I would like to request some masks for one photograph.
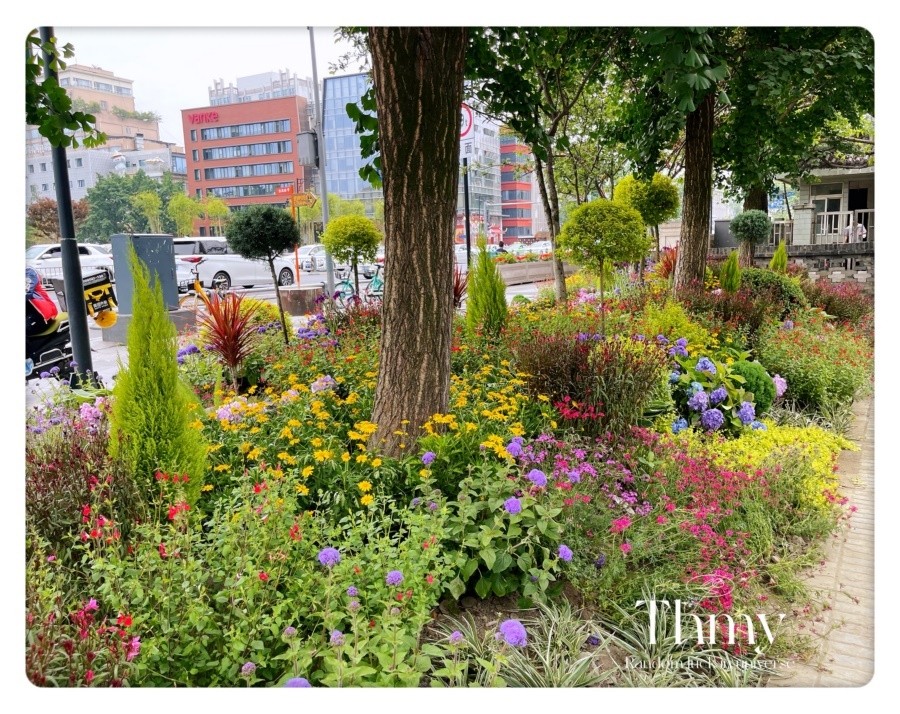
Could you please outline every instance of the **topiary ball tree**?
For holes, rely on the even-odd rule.
[[[299,229],[291,216],[286,210],[269,205],[256,205],[237,212],[226,227],[226,237],[232,249],[247,259],[266,260],[269,265],[277,300],[283,331],[285,343],[289,343],[288,330],[274,265],[275,258],[294,247],[300,240]]]
[[[658,260],[661,251],[659,229],[659,224],[676,217],[680,206],[680,200],[678,188],[670,178],[657,172],[650,181],[641,181],[632,176],[625,177],[616,185],[614,201],[630,206],[639,212],[645,224],[650,227],[656,242],[656,259]]]
[[[355,281],[356,294],[359,295],[358,263],[362,261],[367,262],[374,260],[380,243],[384,238],[371,219],[359,215],[346,215],[330,220],[322,236],[322,242],[326,249],[333,257],[342,262],[349,262],[352,266]]]
[[[772,230],[772,224],[766,212],[753,209],[741,213],[734,217],[730,224],[730,232],[739,242],[739,262],[741,267],[753,267],[753,260],[756,244],[760,243],[768,238]]]
[[[573,261],[599,274],[600,278],[601,306],[604,298],[603,266],[607,262],[631,262],[643,260],[650,246],[651,240],[647,234],[640,214],[632,207],[601,198],[581,205],[571,212],[558,237],[558,246]],[[601,309],[601,331],[605,335],[605,322],[604,313]]]

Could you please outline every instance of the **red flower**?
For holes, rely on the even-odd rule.
[[[160,557],[163,558],[169,557],[165,546],[164,543],[160,543],[158,548]]]
[[[359,568],[360,567],[355,565],[353,568],[354,573],[357,574],[361,574],[362,572],[363,571]]]
[[[266,486],[265,482],[260,482],[262,483],[256,483],[253,487],[254,493],[260,493],[264,488],[265,490]]]
[[[269,579],[269,575],[264,571],[260,571],[259,574],[259,579],[263,582],[267,582]]]
[[[169,507],[168,514],[168,519],[170,520],[174,520],[179,511],[178,507],[174,505]]]
[[[290,527],[289,533],[289,537],[293,540],[298,541],[302,540],[302,535],[300,532],[299,525],[295,524]]]
[[[90,684],[93,680],[95,676],[93,670],[88,670],[85,675],[85,679],[86,683]]]
[[[117,625],[121,626],[126,628],[132,625],[132,616],[125,614],[120,613],[117,618]]]
[[[433,583],[434,581],[434,576],[430,573],[426,575],[426,581],[429,585]]]

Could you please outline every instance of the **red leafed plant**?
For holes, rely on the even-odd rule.
[[[668,278],[674,271],[677,259],[677,248],[665,248],[660,256],[657,271],[658,275],[662,278]]]
[[[460,308],[467,289],[468,279],[468,273],[464,274],[456,265],[454,268],[453,294],[454,306],[456,308]]]
[[[211,350],[215,351],[231,376],[233,388],[238,391],[238,380],[242,364],[252,351],[254,340],[259,331],[251,322],[259,304],[251,303],[242,308],[243,295],[235,293],[228,293],[223,297],[214,294],[207,307],[207,312],[199,316],[200,325],[205,334],[205,341]]]

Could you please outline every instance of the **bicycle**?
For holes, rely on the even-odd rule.
[[[196,313],[199,309],[201,302],[208,309],[214,293],[220,300],[224,298],[228,291],[227,279],[212,278],[213,286],[212,290],[206,290],[203,286],[199,276],[199,266],[204,260],[200,259],[192,263],[191,272],[194,282],[186,284],[179,282],[179,288],[186,287],[188,292],[179,299],[179,307],[190,309]],[[190,305],[192,298],[194,302]]]
[[[349,278],[349,269],[336,269],[335,273],[339,280],[335,285],[334,300],[344,309],[351,303],[359,299],[353,282]]]
[[[382,276],[383,264],[377,264],[375,273],[369,283],[366,287],[364,293],[365,301],[374,304],[379,304],[383,301],[384,293],[384,280]]]

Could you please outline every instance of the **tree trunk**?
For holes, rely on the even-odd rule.
[[[369,28],[368,36],[378,113],[384,204],[385,240],[385,264],[391,268],[391,280],[385,282],[379,370],[372,419],[378,426],[369,446],[391,456],[401,456],[413,450],[423,424],[434,414],[448,410],[453,307],[453,245],[459,169],[459,127],[467,33],[466,28],[410,27]]]
[[[738,263],[741,268],[753,267],[755,251],[755,243],[752,241],[740,241],[738,248]]]
[[[539,158],[535,157],[535,167],[539,189],[547,218],[552,250],[552,256],[555,284],[555,298],[558,303],[564,304],[567,299],[564,270],[562,262],[557,256],[557,244],[556,240],[560,230],[560,217],[558,199],[552,165],[552,154],[548,154],[547,169],[546,177],[544,170],[545,163]]]
[[[768,212],[768,195],[766,189],[759,187],[753,187],[746,193],[743,205],[743,210],[760,210],[764,212]]]
[[[656,246],[655,261],[659,261],[661,253],[660,236],[659,226],[655,224],[652,228],[652,232],[655,239]]]
[[[715,94],[711,92],[704,97],[697,108],[687,115],[685,135],[685,169],[683,218],[674,279],[674,285],[676,292],[696,282],[703,283],[709,242],[712,189],[712,140],[714,124],[714,110]]]
[[[277,305],[279,310],[285,344],[289,346],[289,335],[279,286],[274,266],[274,259],[270,258],[268,261],[275,288]]]

